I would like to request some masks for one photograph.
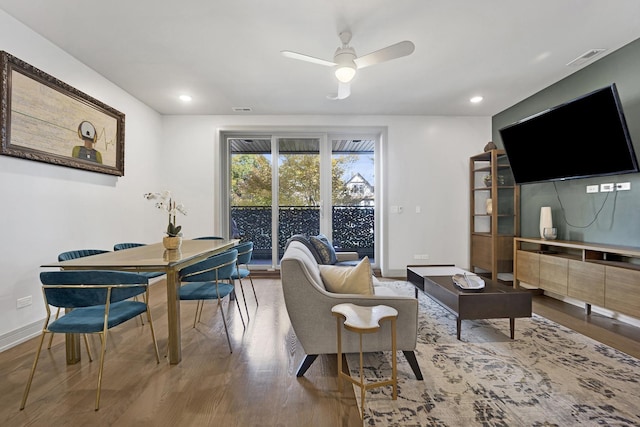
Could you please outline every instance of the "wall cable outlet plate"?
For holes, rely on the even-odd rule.
[[[607,183],[605,184],[601,184],[600,187],[600,191],[603,192],[610,192],[614,191],[614,184],[612,183]]]

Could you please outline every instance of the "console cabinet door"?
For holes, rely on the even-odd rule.
[[[640,317],[640,271],[632,269],[605,266],[605,283],[606,287],[605,302],[605,308],[636,317]]]
[[[543,289],[563,296],[567,295],[568,289],[568,259],[556,256],[540,255],[540,274],[539,287]]]
[[[538,253],[531,252],[520,250],[517,251],[516,260],[517,280],[523,283],[538,287],[539,283],[539,271],[540,267],[539,258],[540,257]]]
[[[578,299],[582,301],[602,307],[605,303],[605,268],[603,265],[573,260],[569,260],[568,285],[568,296]]]

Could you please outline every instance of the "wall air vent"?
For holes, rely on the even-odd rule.
[[[581,55],[565,65],[569,66],[579,66],[589,61],[600,54],[606,50],[607,49],[591,49]]]
[[[252,111],[251,107],[232,107],[232,110],[235,112],[250,112]]]

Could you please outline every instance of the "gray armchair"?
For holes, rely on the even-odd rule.
[[[296,374],[299,377],[303,375],[320,354],[337,354],[336,320],[330,310],[336,304],[349,302],[357,305],[370,306],[382,304],[393,307],[398,311],[397,328],[397,349],[402,350],[418,380],[423,379],[414,351],[416,347],[418,319],[418,301],[413,297],[401,296],[382,286],[374,286],[375,295],[344,294],[333,293],[326,290],[322,281],[317,261],[307,247],[302,242],[290,241],[281,261],[281,275],[285,304],[295,333],[306,355]],[[368,335],[363,342],[363,352],[391,351],[390,323],[386,321],[377,333]],[[359,349],[358,334],[343,334],[343,353],[357,353]]]

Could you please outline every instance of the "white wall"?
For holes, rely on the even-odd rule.
[[[144,192],[160,189],[162,177],[159,173],[159,145],[161,138],[161,116],[61,50],[0,10],[0,49],[5,51],[101,101],[125,114],[125,177],[118,177],[0,155],[0,188],[2,235],[0,246],[0,350],[15,344],[30,334],[40,332],[45,312],[39,279],[40,264],[56,261],[58,252],[81,248],[111,249],[117,241],[158,241],[166,221],[142,196]],[[31,295],[33,300],[33,305],[17,309],[16,300]]]
[[[387,276],[404,276],[407,264],[434,263],[453,263],[460,266],[467,266],[469,257],[469,227],[468,206],[469,200],[468,157],[482,151],[491,133],[490,118],[482,117],[360,116],[165,116],[163,120],[163,158],[171,160],[174,167],[167,168],[167,176],[179,198],[188,199],[189,216],[181,219],[186,236],[221,233],[214,227],[219,218],[219,183],[216,172],[220,170],[218,133],[222,130],[248,129],[272,131],[276,130],[345,131],[350,129],[383,128],[387,131],[382,152],[382,191],[375,190],[382,201],[383,218],[381,242],[383,251],[381,263],[382,273]],[[390,213],[390,206],[403,206],[403,213]],[[429,260],[414,260],[414,254],[429,254]],[[421,212],[416,214],[416,207],[420,207]]]

